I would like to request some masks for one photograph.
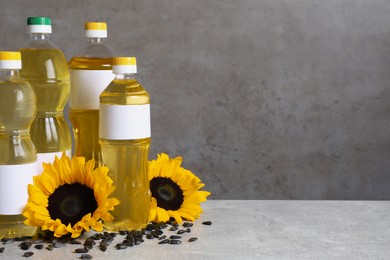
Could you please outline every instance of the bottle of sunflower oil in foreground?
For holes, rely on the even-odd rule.
[[[40,174],[43,171],[42,162],[53,163],[55,156],[61,157],[63,150],[69,157],[71,154],[71,139],[70,130],[64,118],[63,111],[65,105],[69,97],[70,87],[69,71],[66,59],[63,54],[50,39],[51,29],[51,20],[47,17],[28,17],[27,22],[30,39],[20,50],[22,57],[22,65],[21,76],[30,82],[35,92],[37,101],[37,112],[36,117],[31,127],[31,137],[38,152],[38,170]]]
[[[27,185],[33,182],[33,176],[38,174],[36,150],[30,137],[30,127],[35,116],[36,111],[35,98],[34,92],[30,84],[19,76],[19,70],[21,67],[21,56],[19,52],[0,52],[0,238],[7,237],[7,238],[26,235],[31,235],[35,232],[35,228],[24,224],[24,218],[21,214],[27,203],[28,198]]]
[[[115,218],[113,222],[105,223],[105,229],[115,231],[126,229],[139,229],[145,226],[148,221],[150,202],[150,194],[148,176],[148,161],[149,149],[151,141],[150,114],[150,98],[148,93],[140,84],[135,77],[137,70],[135,57],[115,57],[113,60],[113,71],[116,77],[100,95],[100,114],[99,133],[102,152],[103,164],[109,168],[109,175],[113,180],[116,188],[112,196],[118,198],[120,203],[112,213]]]
[[[112,59],[113,55],[111,49],[106,45],[105,41],[107,37],[107,25],[103,22],[85,22],[85,34],[86,42],[80,51],[70,60],[69,64],[71,83],[71,92],[69,102],[69,117],[72,123],[74,138],[74,154],[78,156],[82,156],[89,160],[94,158],[96,166],[101,165],[101,152],[99,142],[99,96],[101,93],[114,78],[112,71]]]

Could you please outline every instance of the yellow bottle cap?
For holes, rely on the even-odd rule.
[[[85,25],[85,37],[98,38],[107,38],[107,24],[104,22],[86,22]]]
[[[20,52],[3,51],[0,51],[0,60],[21,60],[21,56]]]
[[[21,56],[20,52],[16,52],[0,51],[0,69],[21,69]]]
[[[113,73],[118,74],[124,74],[126,73],[133,74],[137,73],[136,57],[114,57],[113,60]]]
[[[113,60],[113,65],[136,65],[136,58],[134,57],[114,57]]]

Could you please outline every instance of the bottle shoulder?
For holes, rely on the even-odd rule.
[[[55,44],[54,42],[53,42],[49,39],[31,39],[27,41],[20,49],[59,49]]]
[[[69,69],[84,70],[112,70],[112,57],[84,57],[76,56],[71,58],[72,59],[68,62],[69,68]]]
[[[114,56],[113,52],[109,46],[103,42],[88,42],[83,45],[83,47],[76,53],[75,57],[94,58],[111,58]]]
[[[122,105],[127,105],[146,104],[150,103],[150,95],[136,79],[114,79],[100,95],[100,103],[106,103]]]

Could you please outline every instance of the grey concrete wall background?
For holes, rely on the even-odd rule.
[[[59,1],[38,0],[2,1],[0,11],[0,50],[15,50],[27,40],[25,23],[28,16],[51,16],[53,25],[53,40],[69,59],[83,44],[83,26],[85,21],[107,21],[109,30],[109,43],[117,55],[133,55],[137,57],[141,80],[152,96],[152,128],[153,140],[151,159],[159,152],[166,152],[172,156],[183,155],[183,165],[195,173],[203,180],[215,199],[390,199],[390,22],[390,1],[382,0],[241,0],[196,0],[110,1],[100,0],[81,1],[77,0]]]

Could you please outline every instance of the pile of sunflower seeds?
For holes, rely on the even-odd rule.
[[[1,238],[0,255],[6,250],[6,246],[11,244],[20,242],[19,248],[25,252],[20,256],[29,257],[34,255],[32,248],[39,250],[45,249],[51,251],[57,248],[61,248],[66,246],[66,244],[80,245],[80,247],[75,249],[74,253],[81,254],[79,258],[82,259],[93,259],[92,255],[88,254],[92,248],[97,247],[104,252],[113,243],[115,238],[118,236],[122,237],[121,242],[114,245],[117,250],[122,250],[142,244],[145,240],[145,238],[149,240],[156,239],[160,245],[165,244],[178,245],[182,243],[183,234],[191,233],[192,222],[185,222],[180,226],[174,219],[166,222],[150,222],[146,227],[141,230],[122,230],[118,232],[108,232],[96,233],[90,236],[81,242],[77,239],[73,239],[69,237],[61,238],[54,238],[48,233],[39,233],[37,237],[26,236],[13,238]],[[174,235],[164,235],[163,229],[176,233]],[[190,237],[186,242],[193,242],[199,239],[196,237]],[[212,221],[203,221],[202,225],[212,225]]]

